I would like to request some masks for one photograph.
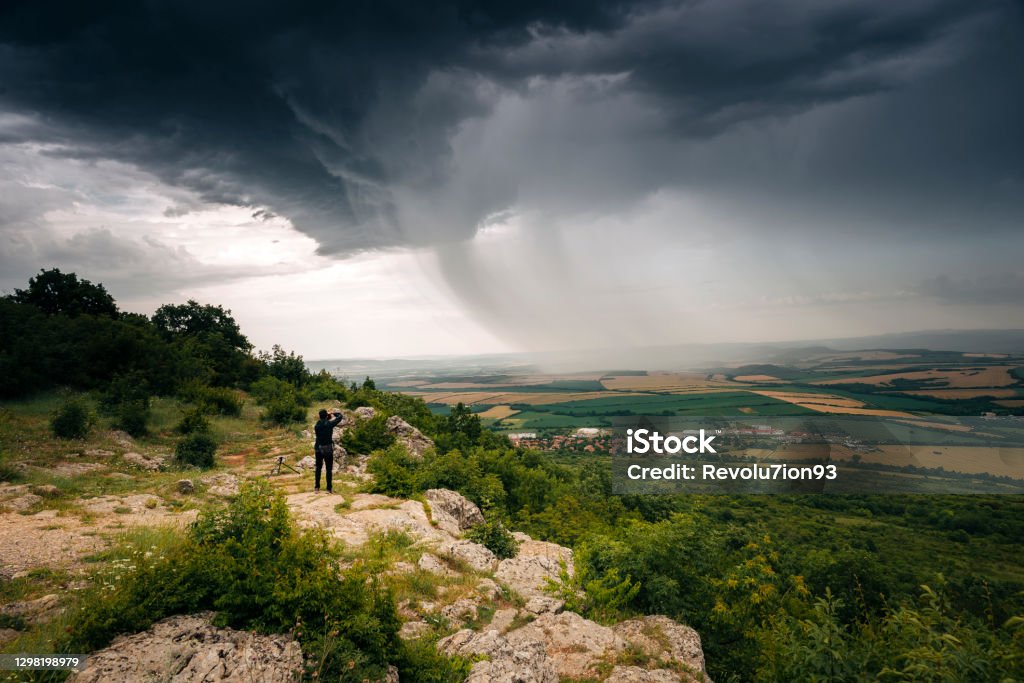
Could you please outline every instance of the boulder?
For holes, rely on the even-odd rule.
[[[503,597],[503,592],[499,586],[492,580],[488,578],[484,578],[476,585],[476,592],[486,600],[497,600]]]
[[[463,598],[441,608],[440,614],[451,622],[456,623],[477,617],[477,604],[472,600]]]
[[[182,479],[177,482],[177,489],[179,493],[184,494],[189,494],[194,493],[195,487],[193,481],[189,479]]]
[[[707,674],[703,650],[699,634],[692,628],[661,615],[651,615],[618,623],[611,628],[636,648],[655,659],[680,665],[685,669],[706,678]],[[701,680],[695,676],[693,680]]]
[[[493,571],[498,564],[498,560],[494,553],[484,546],[467,540],[455,540],[442,543],[438,548],[438,553],[443,556],[450,557],[464,562],[476,571],[485,572]]]
[[[37,599],[12,602],[0,607],[0,614],[10,617],[20,617],[30,624],[39,624],[47,622],[59,615],[63,610],[59,596],[55,594],[49,594]]]
[[[421,621],[410,621],[403,624],[398,633],[399,637],[404,640],[412,640],[420,638],[430,633],[432,628],[427,622]]]
[[[484,522],[484,517],[478,507],[459,493],[446,489],[429,489],[424,492],[424,496],[430,506],[432,519],[436,526],[447,533],[457,537],[464,531],[474,526]]]
[[[31,491],[38,496],[47,497],[56,497],[60,495],[60,489],[54,485],[48,484],[34,486]]]
[[[370,406],[362,406],[355,409],[353,413],[356,419],[364,420],[375,417],[377,413],[376,409]]]
[[[440,575],[447,575],[452,573],[448,566],[441,561],[437,556],[429,553],[424,553],[420,558],[417,564],[420,569],[432,573]]]
[[[315,469],[315,460],[314,456],[307,455],[300,460],[297,464],[297,469]]]
[[[486,658],[475,662],[465,683],[496,683],[503,682],[526,683],[559,683],[558,673],[541,644],[535,640],[514,646],[496,630],[488,630],[480,633],[464,629],[438,642],[438,650],[447,656],[458,655],[470,658]]]
[[[134,447],[134,440],[128,433],[121,430],[114,430],[110,432],[110,438],[119,446],[125,449],[129,449]]]
[[[396,437],[397,442],[405,446],[410,456],[417,458],[421,458],[426,450],[434,446],[433,441],[424,435],[416,428],[398,416],[390,416],[386,422],[387,430]]]
[[[596,664],[614,658],[627,647],[626,641],[611,629],[584,618],[574,612],[564,612],[557,614],[548,612],[542,615],[530,623],[507,634],[506,638],[512,646],[523,647],[530,643],[539,643],[555,666],[560,677],[578,679],[596,677]]]
[[[208,490],[211,494],[223,497],[232,497],[238,494],[239,490],[239,479],[234,475],[223,473],[204,476],[201,481],[209,487]]]
[[[67,679],[76,683],[99,683],[110,681],[141,683],[158,680],[179,683],[227,681],[260,681],[266,683],[290,683],[300,678],[303,661],[299,644],[287,635],[261,635],[251,632],[215,627],[210,623],[214,613],[206,612],[194,615],[172,617],[158,622],[145,632],[116,638],[110,646],[89,656],[84,670]]]
[[[563,566],[570,576],[573,574],[573,554],[571,549],[552,543],[534,540],[526,534],[514,531],[513,536],[519,544],[516,557],[502,560],[495,573],[495,579],[507,584],[522,596],[528,598],[538,596],[543,597],[547,595],[548,580],[559,582],[561,570]]]
[[[26,493],[15,498],[3,501],[2,505],[13,510],[20,511],[26,511],[42,501],[42,497],[31,493]]]
[[[496,630],[500,633],[504,633],[511,626],[515,619],[518,611],[512,608],[507,609],[500,609],[495,611],[491,621],[487,627],[488,630],[492,629]]]
[[[527,600],[523,608],[525,612],[535,615],[539,615],[547,613],[558,613],[562,611],[565,605],[564,601],[552,597],[534,596]]]
[[[124,462],[130,465],[146,471],[158,471],[164,463],[164,458],[157,456],[151,457],[140,454],[136,452],[128,452],[121,455]]]

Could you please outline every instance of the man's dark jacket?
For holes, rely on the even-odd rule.
[[[316,438],[315,442],[317,446],[324,445],[333,445],[332,437],[333,429],[343,419],[343,415],[339,415],[333,419],[319,419],[315,424],[314,429]]]

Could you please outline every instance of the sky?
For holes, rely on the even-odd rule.
[[[654,345],[836,338],[918,330],[1024,328],[1024,10],[1020,3],[935,0],[567,2],[198,2],[180,0],[69,2],[6,2],[0,10],[0,291],[23,286],[38,269],[56,267],[105,284],[124,310],[151,313],[158,305],[195,299],[228,307],[258,349],[278,343],[311,359],[593,349],[635,350]]]

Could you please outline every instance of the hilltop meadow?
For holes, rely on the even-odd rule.
[[[468,596],[468,569],[441,575],[393,572],[397,562],[415,562],[415,545],[400,533],[373,537],[358,547],[298,523],[294,501],[313,484],[301,461],[312,453],[307,432],[319,407],[374,410],[344,432],[339,445],[365,458],[365,476],[339,474],[334,513],[345,514],[355,501],[384,500],[392,508],[436,488],[457,491],[481,508],[484,520],[469,534],[501,558],[517,553],[511,530],[574,549],[573,562],[546,590],[573,611],[604,625],[647,614],[663,614],[698,630],[713,681],[1024,681],[1024,499],[1018,496],[618,496],[612,494],[609,462],[594,455],[540,452],[514,446],[503,433],[544,416],[546,394],[571,392],[557,412],[621,410],[621,395],[579,399],[578,395],[619,391],[651,398],[631,410],[678,410],[693,393],[717,395],[725,412],[738,392],[760,396],[754,409],[767,416],[779,408],[813,410],[814,401],[768,394],[816,391],[873,405],[900,400],[945,401],[931,396],[905,399],[907,391],[936,393],[935,375],[908,369],[897,397],[866,367],[782,378],[765,368],[721,369],[687,381],[642,373],[569,380],[552,390],[518,383],[485,389],[508,408],[482,419],[460,400],[440,401],[439,392],[481,392],[480,387],[385,386],[368,377],[349,380],[309,372],[301,357],[278,347],[256,353],[227,309],[195,302],[161,307],[152,317],[122,312],[103,287],[58,271],[45,271],[0,303],[0,532],[4,543],[0,603],[10,606],[56,594],[60,609],[32,616],[0,609],[4,652],[92,652],[168,616],[213,609],[220,625],[267,634],[292,634],[302,647],[306,680],[380,681],[395,666],[401,681],[464,681],[473,661],[437,652],[435,642],[464,626],[480,628],[499,610],[522,601],[504,586],[470,618],[433,619],[421,638],[399,638],[410,601]],[[416,458],[386,426],[395,415],[434,443]],[[991,369],[1006,359],[975,361],[982,382],[1017,391],[1020,375]],[[942,376],[962,391],[972,375],[948,371]],[[985,403],[1012,412],[1007,397],[982,395]],[[300,473],[268,476],[279,458]],[[35,680],[59,680],[61,673],[37,672]],[[672,382],[672,397],[652,395]]]

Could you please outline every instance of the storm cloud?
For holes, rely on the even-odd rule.
[[[319,255],[344,257],[374,249],[436,249],[431,264],[465,306],[510,340],[563,347],[579,343],[594,330],[558,322],[566,304],[595,316],[605,305],[622,314],[649,290],[650,315],[640,313],[620,343],[663,332],[651,321],[683,295],[706,306],[764,305],[764,301],[868,301],[891,292],[966,301],[948,293],[951,282],[973,282],[962,261],[988,264],[986,291],[1020,290],[1018,270],[997,245],[1017,245],[1024,212],[1024,94],[1019,82],[1024,55],[1024,19],[1018,3],[939,0],[769,3],[680,0],[676,2],[225,3],[183,2],[12,3],[0,15],[0,142],[83,163],[107,160],[135,167],[184,195],[164,213],[174,219],[209,204],[232,205],[282,217],[316,242]],[[801,274],[772,293],[736,288],[734,273],[757,278],[765,249],[772,252],[776,268],[792,263]],[[676,248],[680,258],[658,280],[646,266],[622,266]],[[24,210],[13,197],[3,209],[12,215]],[[950,280],[938,279],[938,267],[954,267]],[[700,265],[714,251],[718,270]],[[828,269],[818,262],[840,252]]]

